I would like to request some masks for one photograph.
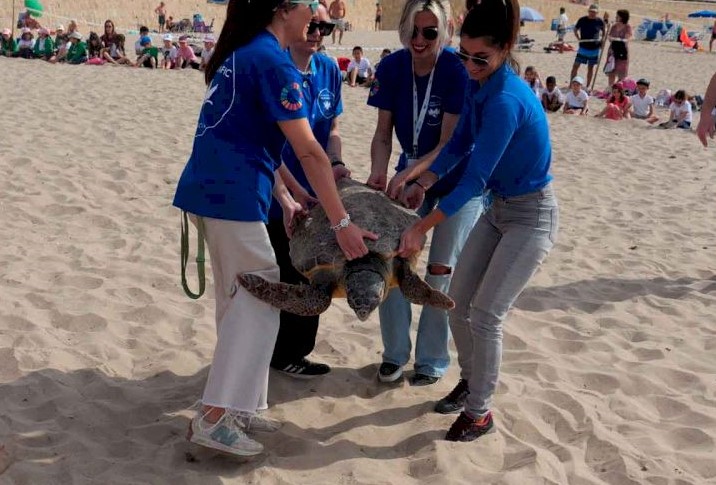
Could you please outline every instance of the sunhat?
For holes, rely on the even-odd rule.
[[[65,30],[63,25],[61,24],[56,27],[56,31],[63,31]]]
[[[216,43],[215,37],[212,35],[207,35],[204,39],[204,43]]]
[[[21,30],[21,36],[25,35],[26,34],[30,34],[31,36],[33,35],[31,29],[30,29],[26,27]]]
[[[140,45],[146,45],[151,44],[151,38],[148,36],[144,36],[140,38]]]
[[[173,37],[172,34],[166,34],[163,36],[163,40],[166,41],[173,41]]]
[[[8,35],[8,36],[12,34],[10,29],[6,28],[2,30],[2,35]]]
[[[187,35],[183,35],[178,38],[179,42],[186,42],[188,41],[188,37]]]
[[[584,79],[580,76],[575,76],[572,80],[572,82],[576,82],[581,85],[584,85]]]
[[[599,6],[596,4],[591,4],[589,7],[588,11],[600,12],[599,11]]]
[[[38,34],[40,34],[49,35],[49,31],[45,28],[41,28],[38,30]]]
[[[76,32],[72,32],[69,36],[70,38],[79,39],[77,40],[82,40],[82,34],[78,33],[80,32],[74,31]]]

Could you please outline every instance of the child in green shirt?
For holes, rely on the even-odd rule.
[[[142,48],[142,54],[138,57],[136,65],[149,68],[158,68],[158,59],[159,49],[152,46],[151,38],[148,36],[143,36],[140,40],[140,44]]]
[[[3,29],[0,39],[0,56],[12,57],[17,49],[17,44],[15,39],[14,39],[10,30],[6,28],[7,29]]]
[[[35,58],[42,59],[48,61],[54,54],[54,43],[52,39],[49,35],[49,31],[45,28],[41,28],[38,32],[38,38],[33,49],[33,53]]]
[[[68,49],[66,59],[69,64],[81,64],[87,61],[87,48],[86,43],[82,41],[82,35],[78,32],[74,31],[70,36],[70,45]]]

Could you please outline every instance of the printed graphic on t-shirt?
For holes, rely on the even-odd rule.
[[[327,89],[324,89],[319,92],[317,101],[318,105],[318,109],[322,117],[326,119],[332,119],[335,115],[335,97],[334,93]]]
[[[281,94],[281,103],[284,108],[290,111],[298,111],[303,105],[303,96],[300,84],[295,82],[293,82],[283,88]]]
[[[379,79],[375,78],[372,83],[370,88],[369,95],[369,96],[373,96],[377,94],[379,92],[380,88],[380,84]]]
[[[426,122],[428,126],[439,126],[442,121],[442,97],[435,95],[431,95],[426,116]]]
[[[218,126],[231,110],[235,101],[235,81],[234,56],[232,55],[230,59],[218,69],[217,73],[206,91],[199,118],[196,138],[201,137],[209,130]],[[217,93],[222,84],[228,84],[231,83],[231,87],[226,86]],[[223,106],[225,107],[221,112],[215,111],[215,106],[219,108]],[[230,101],[221,98],[230,96]],[[231,67],[228,66],[230,62]]]

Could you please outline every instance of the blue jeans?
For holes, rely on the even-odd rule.
[[[458,355],[462,378],[468,381],[469,389],[465,410],[474,416],[482,414],[490,408],[498,379],[502,353],[503,322],[512,305],[554,245],[558,229],[559,211],[556,198],[550,185],[538,191],[510,198],[493,197],[492,205],[480,218],[467,241],[457,263],[449,294],[455,301],[455,308],[450,311],[450,325]]]
[[[468,202],[461,210],[434,228],[427,264],[445,265],[452,270],[447,275],[431,275],[428,270],[424,280],[432,287],[446,293],[449,287],[454,267],[465,242],[483,209],[483,197],[476,197]],[[450,361],[448,350],[449,331],[447,311],[424,305],[419,321],[416,345],[415,372],[435,377],[441,377],[448,368]],[[379,313],[382,339],[384,347],[383,362],[404,366],[410,358],[411,350],[410,328],[412,319],[411,305],[405,298],[399,288],[394,288],[379,308]],[[421,216],[428,214],[435,206],[439,198],[427,198],[418,211]]]

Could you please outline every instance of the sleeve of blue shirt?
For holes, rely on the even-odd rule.
[[[470,157],[464,173],[454,190],[440,201],[438,208],[448,217],[459,211],[470,199],[483,193],[489,179],[495,168],[502,158],[519,125],[519,103],[502,98],[486,103],[481,116],[482,120],[475,142],[475,148]]]
[[[270,119],[277,122],[304,118],[308,118],[308,108],[302,90],[302,81],[298,71],[287,56],[285,60],[276,58],[274,62],[262,68],[259,72],[258,88],[260,93],[262,104]]]
[[[393,92],[393,83],[391,83],[390,67],[392,54],[381,61],[378,67],[370,89],[367,104],[374,107],[392,112],[394,111],[394,103],[396,97]]]
[[[342,94],[342,75],[340,71],[336,65],[334,72],[334,92],[336,97],[335,108],[335,116],[337,117],[343,113]]]
[[[437,175],[439,179],[442,178],[459,164],[469,153],[473,146],[473,135],[470,121],[473,116],[472,107],[472,100],[468,97],[462,97],[463,106],[460,118],[451,138],[438,155],[436,159],[430,167],[429,170]]]
[[[464,108],[466,87],[468,82],[468,75],[461,61],[453,54],[449,53],[445,53],[447,56],[445,60],[451,66],[450,74],[451,84],[455,88],[448,90],[448,95],[443,98],[443,109],[445,113],[456,114],[460,114]]]

